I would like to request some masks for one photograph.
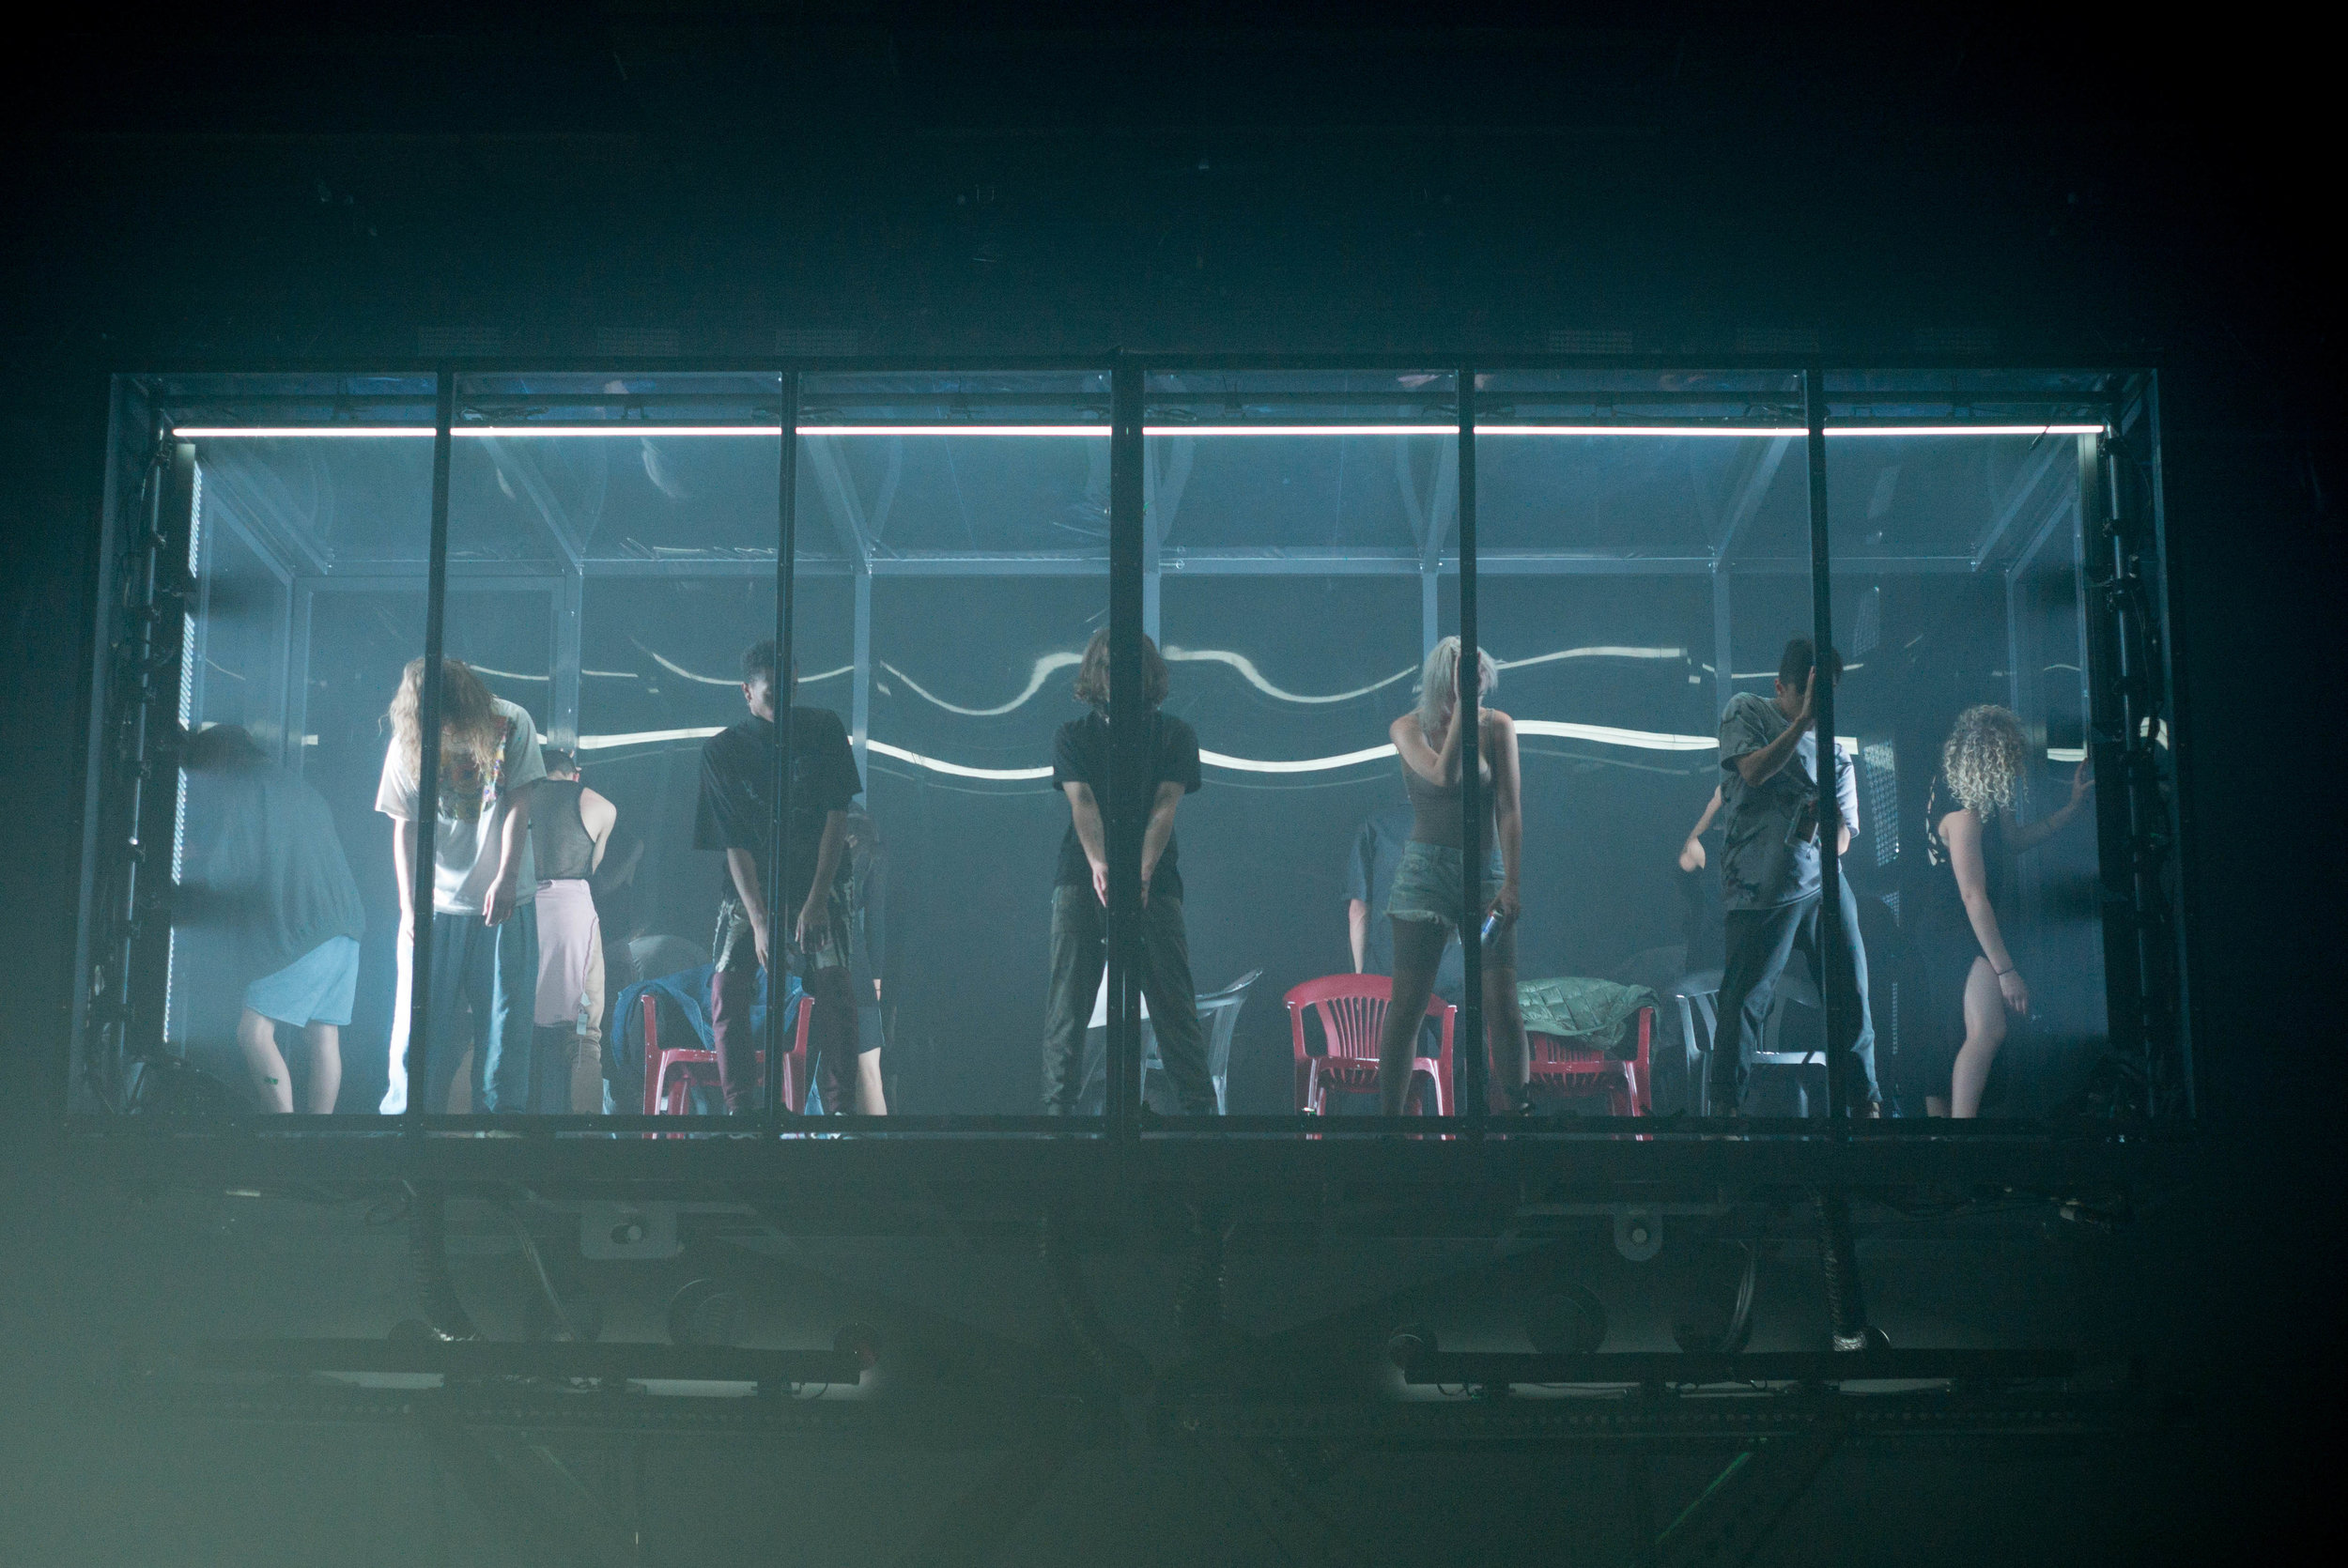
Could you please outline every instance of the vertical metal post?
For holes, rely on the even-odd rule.
[[[179,709],[186,661],[196,653],[184,638],[195,587],[190,572],[190,545],[197,502],[197,473],[193,442],[170,438],[151,524],[132,561],[141,579],[134,592],[130,641],[137,704],[130,718],[130,746],[121,760],[132,773],[120,916],[124,937],[116,976],[125,1057],[162,1053],[168,1029],[171,913],[181,776]]]
[[[583,653],[583,571],[575,564],[564,567],[555,598],[551,659],[551,694],[548,728],[551,744],[576,751],[579,743]]]
[[[1469,709],[1468,685],[1481,684],[1478,636],[1475,486],[1475,370],[1468,363],[1458,370],[1458,489],[1460,738],[1460,750],[1463,872],[1459,929],[1463,950],[1463,1038],[1455,1041],[1455,1099],[1474,1135],[1479,1135],[1486,1117],[1488,1045],[1485,1037],[1480,929],[1483,908],[1481,874],[1486,853],[1479,754],[1480,722],[1467,722],[1471,713],[1480,721],[1480,711]]]
[[[1855,973],[1841,914],[1841,876],[1838,832],[1829,828],[1839,822],[1835,733],[1835,680],[1830,678],[1815,684],[1815,764],[1820,865],[1820,986],[1826,1046],[1827,1109],[1831,1127],[1848,1112],[1841,1040],[1845,1026],[1835,976]],[[1812,564],[1814,671],[1831,676],[1832,653],[1831,580],[1826,429],[1827,403],[1823,367],[1815,362],[1804,372]]]
[[[1715,702],[1713,706],[1713,729],[1717,731],[1721,716],[1735,694],[1732,669],[1733,647],[1732,627],[1732,591],[1726,562],[1715,560],[1711,571]]]
[[[1142,619],[1144,634],[1153,639],[1161,639],[1162,606],[1161,539],[1164,526],[1160,491],[1154,466],[1149,462],[1145,440],[1143,470],[1144,492],[1142,511]]]
[[[306,762],[307,703],[315,592],[304,579],[297,576],[288,586],[288,612],[286,621],[285,682],[281,693],[281,761],[290,772],[301,775]]]
[[[405,1056],[408,1090],[405,1124],[409,1133],[421,1132],[421,1117],[433,1112],[427,1105],[432,938],[436,908],[434,873],[440,783],[439,775],[449,530],[449,495],[456,374],[445,366],[438,372],[428,544],[425,639],[418,707],[417,834],[411,882],[413,910],[409,1029]]]
[[[868,562],[852,567],[853,611],[852,638],[851,743],[860,777],[866,771],[872,683],[871,632],[873,609],[873,576]]]
[[[1104,827],[1109,850],[1106,1044],[1110,1137],[1127,1142],[1138,1137],[1139,1058],[1136,1021],[1136,961],[1140,955],[1139,863],[1150,781],[1150,728],[1142,654],[1144,597],[1143,371],[1139,362],[1120,352],[1112,371],[1109,609],[1111,768]]]
[[[765,980],[768,999],[762,1042],[766,1065],[762,1087],[765,1131],[769,1138],[779,1137],[785,1106],[782,1093],[786,932],[796,913],[790,909],[788,825],[791,812],[794,703],[796,469],[800,389],[799,372],[783,371],[780,392],[778,545],[776,585],[777,668],[775,675],[776,738],[773,813],[769,824],[766,885],[770,939]]]

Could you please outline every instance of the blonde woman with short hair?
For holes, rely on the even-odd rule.
[[[1976,1117],[1986,1079],[2007,1032],[2007,1015],[2027,1016],[2031,1006],[2029,987],[2005,942],[1997,907],[2004,899],[2012,856],[2039,846],[2080,815],[2093,785],[2085,761],[2075,771],[2068,803],[2038,822],[2022,822],[2033,752],[2018,716],[2002,707],[1984,703],[1961,713],[1944,745],[1925,809],[1928,892],[1916,917],[1912,948],[1922,994],[1917,1045],[1926,1065],[1928,1115]]]

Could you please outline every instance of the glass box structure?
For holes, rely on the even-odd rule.
[[[1547,362],[1254,363],[1166,358],[999,368],[813,361],[723,366],[127,375],[116,379],[70,1108],[100,1118],[151,1100],[173,1060],[203,1068],[232,1115],[261,1104],[239,904],[218,885],[224,824],[187,749],[237,726],[282,789],[315,798],[363,916],[340,1055],[333,1130],[504,1109],[569,1133],[709,1130],[716,1070],[662,1053],[704,1045],[713,927],[733,874],[700,823],[709,738],[745,719],[744,651],[780,631],[801,707],[836,717],[861,783],[840,847],[857,1039],[892,1115],[865,1130],[1185,1137],[1371,1130],[1357,1093],[1300,1120],[1314,1058],[1337,1049],[1296,988],[1393,964],[1386,886],[1413,826],[1389,725],[1416,708],[1421,663],[1447,637],[1491,656],[1519,751],[1516,979],[1645,987],[1645,1021],[1596,1053],[1634,1060],[1628,1101],[1541,1089],[1515,1134],[1653,1133],[1592,1113],[1718,1113],[1702,1092],[1726,940],[1716,792],[1723,710],[1747,695],[1772,705],[1788,640],[1827,638],[1846,663],[1820,713],[1852,760],[1858,820],[1824,858],[1855,898],[1884,1109],[1912,1118],[1949,1099],[1965,976],[1922,938],[1923,905],[1949,905],[1943,750],[1961,715],[1988,705],[2013,716],[2024,746],[1984,798],[2007,830],[1986,857],[1999,937],[2030,988],[1986,1084],[1987,1114],[2045,1120],[2093,1103],[2186,1113],[2193,1087],[2173,849],[2181,828],[2167,670],[2155,378],[2148,373]],[[425,987],[402,961],[401,874],[378,794],[404,668],[459,659],[617,811],[592,882],[600,972],[574,1018],[469,947],[457,1003],[421,1009],[420,1048],[449,1053],[446,1097],[385,1095],[402,987]],[[1073,1120],[1036,1121],[1066,800],[1054,757],[1089,638],[1106,632],[1111,768],[1148,768],[1141,638],[1164,652],[1169,714],[1196,731],[1201,789],[1174,808],[1182,917],[1220,1116],[1178,1117],[1143,992],[1139,878],[1114,869],[1144,842],[1153,790],[1104,792],[1106,960]],[[1747,1110],[1814,1118],[1855,1098],[1818,1068],[1831,1003],[1800,957],[1778,989]],[[1454,945],[1435,989],[1455,1007],[1444,1108],[1463,1124],[1486,1115],[1484,953]],[[815,1072],[798,1060],[795,999],[753,1025],[794,1069],[762,1080],[766,1129],[794,1133]],[[504,1094],[478,1048],[491,998],[531,1009],[536,1064]],[[301,1092],[317,1072],[301,1030],[262,1021]],[[783,739],[785,793],[807,791],[812,717]]]

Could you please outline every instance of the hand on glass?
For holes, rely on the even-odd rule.
[[[1999,989],[2007,1009],[2020,1017],[2028,1014],[2031,1003],[2029,989],[2017,969],[2010,969],[1997,977]]]
[[[1690,836],[1684,842],[1677,858],[1678,867],[1684,872],[1694,872],[1703,869],[1707,863],[1706,852],[1698,837]]]
[[[515,911],[517,894],[517,879],[512,875],[501,874],[491,884],[484,898],[484,924],[493,927],[502,924]]]
[[[1808,729],[1815,720],[1815,677],[1817,672],[1815,665],[1805,680],[1800,705],[1792,722],[1798,730]]]
[[[2094,783],[2089,761],[2082,759],[2075,771],[2068,805],[2075,811],[2083,807],[2088,797],[2093,793]]]

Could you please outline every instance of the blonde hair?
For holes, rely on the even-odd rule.
[[[1456,699],[1457,674],[1460,652],[1460,639],[1455,635],[1440,639],[1426,658],[1419,680],[1416,717],[1423,733],[1432,742],[1438,738],[1449,704]],[[1478,646],[1478,698],[1497,688],[1499,669],[1488,649]]]
[[[1980,704],[1961,712],[1943,747],[1942,767],[1958,805],[1973,811],[1985,822],[2000,813],[2016,814],[2026,793],[2030,753],[2029,741],[2017,715],[2000,705]]]
[[[466,664],[456,659],[443,659],[440,690],[440,717],[443,743],[469,752],[480,766],[489,767],[502,743],[502,721],[489,690]],[[421,699],[425,660],[419,657],[409,662],[388,713],[394,746],[409,776],[421,776]]]

